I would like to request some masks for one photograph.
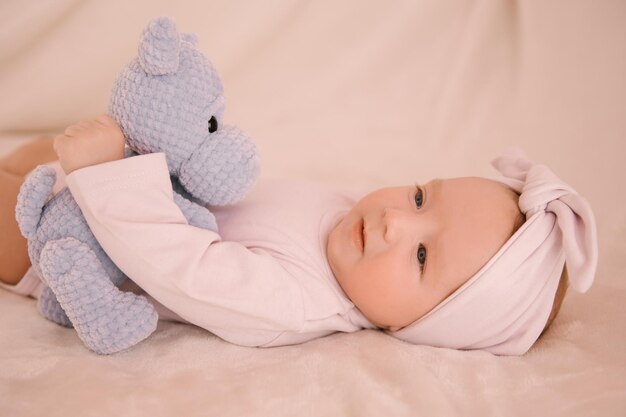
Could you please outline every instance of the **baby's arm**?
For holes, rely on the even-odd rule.
[[[258,346],[269,342],[286,330],[297,331],[303,323],[303,310],[300,289],[297,283],[272,254],[259,250],[249,249],[236,242],[225,242],[213,231],[190,226],[175,201],[164,154],[156,153],[101,164],[74,171],[67,178],[67,184],[94,234],[111,259],[135,282],[157,300],[186,320],[206,329],[231,342],[249,346]]]

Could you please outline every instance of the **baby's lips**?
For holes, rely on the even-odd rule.
[[[352,240],[356,248],[362,253],[364,250],[365,246],[364,227],[364,223],[363,218],[354,223],[352,230]]]

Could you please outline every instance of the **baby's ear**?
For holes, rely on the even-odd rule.
[[[179,65],[180,43],[180,37],[173,20],[167,17],[159,17],[152,20],[142,34],[138,50],[138,55],[139,63],[146,73],[153,75],[163,75],[176,72]]]

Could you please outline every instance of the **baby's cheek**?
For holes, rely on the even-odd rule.
[[[354,291],[355,298],[354,302],[370,321],[375,321],[378,325],[401,326],[413,321],[418,305],[418,298],[415,294],[415,287],[405,279],[405,271],[394,265],[373,264],[361,275],[358,281],[359,288]]]
[[[377,262],[369,262],[362,266],[358,279],[358,283],[363,287],[362,291],[372,295],[370,297],[378,303],[393,303],[397,299],[399,294],[403,292],[402,273],[400,268],[392,263],[379,261]]]
[[[384,277],[381,277],[379,268],[370,262],[365,262],[361,261],[354,264],[348,273],[342,279],[344,289],[351,300],[362,310],[370,310],[375,307],[380,303],[380,299],[386,297],[380,292],[384,290]]]

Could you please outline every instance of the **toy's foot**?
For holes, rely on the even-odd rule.
[[[88,348],[99,354],[110,354],[129,348],[149,336],[156,328],[158,316],[154,308],[144,297],[131,293],[124,293],[113,285],[97,257],[86,244],[70,237],[46,243],[40,255],[40,268],[52,290],[74,326],[79,336]]]
[[[72,328],[72,323],[59,303],[55,295],[49,287],[45,286],[38,300],[37,307],[38,305],[38,310],[42,316],[62,326]]]

